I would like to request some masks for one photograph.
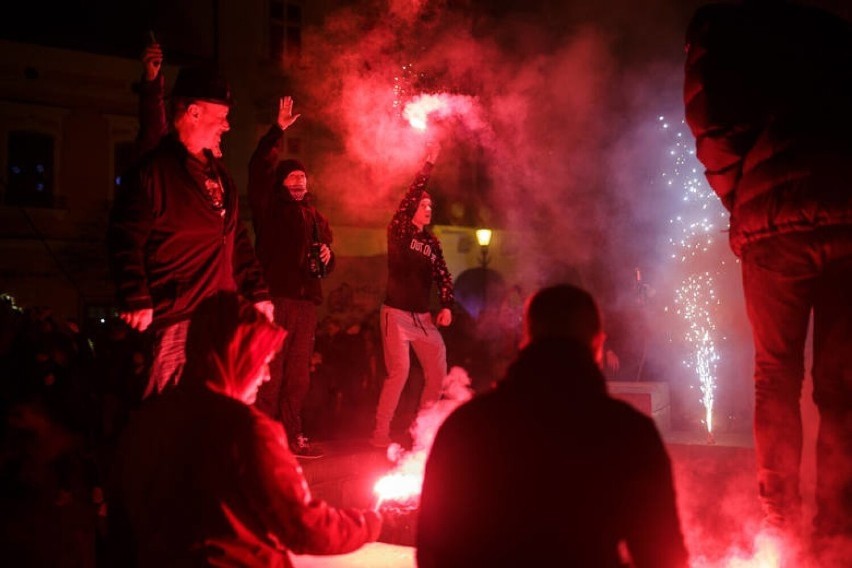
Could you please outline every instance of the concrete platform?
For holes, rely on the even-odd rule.
[[[332,556],[290,555],[296,568],[412,568],[416,567],[414,547],[394,545],[380,542],[367,544],[357,551],[348,554]]]
[[[664,433],[671,430],[671,400],[668,382],[658,382],[636,381],[632,382],[614,381],[607,381],[607,385],[610,396],[625,401],[652,418],[660,431]]]

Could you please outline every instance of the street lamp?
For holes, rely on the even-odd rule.
[[[480,259],[480,263],[483,270],[487,267],[489,261],[488,250],[492,236],[492,230],[485,228],[475,230],[476,239],[480,247],[481,258]]]
[[[487,300],[487,279],[488,273],[487,266],[489,262],[488,251],[492,235],[492,230],[485,228],[475,230],[476,239],[480,247],[480,255],[481,277],[482,287],[481,291],[482,295],[482,303],[480,315],[485,311]]]

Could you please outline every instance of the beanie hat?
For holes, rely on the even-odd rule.
[[[305,166],[298,159],[286,159],[280,161],[276,168],[276,174],[279,184],[291,173],[295,171],[307,172]]]
[[[228,83],[218,72],[215,68],[208,66],[182,67],[174,83],[171,93],[171,98],[180,98],[203,101],[232,106],[233,101]]]

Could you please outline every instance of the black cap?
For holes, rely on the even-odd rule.
[[[291,173],[294,171],[299,171],[306,172],[305,166],[298,159],[285,159],[280,161],[276,168],[276,176],[280,183]]]
[[[228,83],[213,67],[205,66],[197,66],[195,67],[185,67],[180,70],[171,92],[172,98],[183,98],[193,100],[197,100],[232,106],[233,101]]]

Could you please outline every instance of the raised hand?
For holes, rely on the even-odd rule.
[[[320,258],[324,265],[328,265],[331,259],[331,254],[332,256],[331,250],[327,244],[321,242],[320,247]]]
[[[432,141],[426,143],[426,154],[425,161],[431,164],[435,164],[441,149],[439,143]]]
[[[120,319],[133,329],[141,332],[146,330],[152,322],[153,316],[153,310],[149,308],[142,309],[128,312],[120,312],[119,315]]]
[[[279,105],[277,121],[278,126],[283,130],[287,129],[290,126],[300,117],[300,114],[292,115],[293,99],[289,96],[279,98]]]
[[[442,308],[438,313],[434,323],[438,326],[441,327],[449,326],[452,322],[452,311],[448,308]]]
[[[145,81],[152,81],[156,79],[161,69],[163,61],[163,52],[160,44],[154,42],[149,44],[148,44],[143,52],[142,59],[144,70]]]
[[[269,321],[274,321],[274,306],[272,302],[268,300],[256,302],[254,305],[256,309],[266,316]]]

